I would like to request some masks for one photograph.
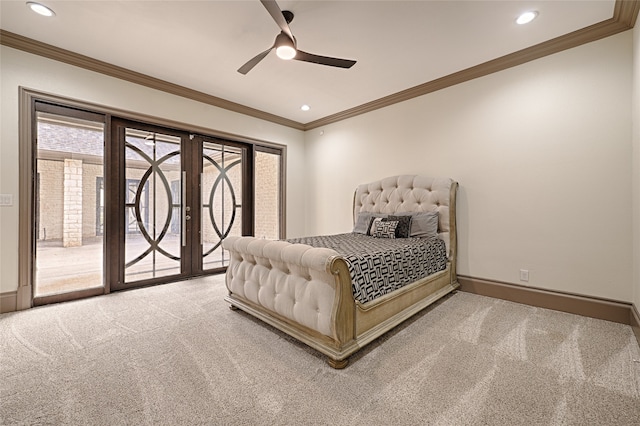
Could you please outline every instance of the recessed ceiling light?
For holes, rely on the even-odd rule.
[[[304,111],[308,111],[310,110],[310,106],[306,104],[305,104],[301,106],[301,110]]]
[[[26,2],[27,6],[33,11],[43,16],[50,17],[54,16],[55,12],[51,9],[46,6],[43,5],[35,2]]]
[[[526,24],[532,21],[538,16],[538,12],[536,11],[529,11],[523,13],[517,18],[516,23],[521,25]]]

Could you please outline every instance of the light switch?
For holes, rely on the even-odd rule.
[[[11,194],[0,194],[0,206],[12,206],[13,204],[13,195]]]

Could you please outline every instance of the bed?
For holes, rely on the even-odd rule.
[[[343,234],[337,239],[318,237],[274,241],[250,237],[227,237],[222,245],[231,255],[225,278],[228,294],[225,299],[233,309],[240,309],[297,339],[327,356],[328,364],[334,368],[345,368],[349,356],[381,335],[457,288],[456,263],[456,201],[457,183],[449,178],[433,178],[416,175],[400,175],[357,186],[353,203],[353,237]],[[368,296],[362,296],[362,287],[367,287],[370,277],[362,278],[354,260],[373,254],[373,264],[381,263],[375,258],[376,247],[382,244],[383,236],[401,235],[397,232],[409,232],[409,238],[394,238],[410,244],[427,243],[436,248],[420,249],[413,246],[399,250],[418,253],[422,250],[442,251],[445,260],[438,261],[437,271],[424,276],[404,273],[408,269],[422,265],[425,254],[418,254],[417,260],[402,259],[392,265],[395,255],[388,256],[391,263],[377,271],[382,280],[393,281],[394,287]],[[361,242],[370,253],[350,252],[342,246]],[[425,217],[435,218],[433,231],[426,231]],[[403,283],[396,283],[401,279],[389,278],[393,273],[402,275]],[[404,217],[412,217],[408,231]]]

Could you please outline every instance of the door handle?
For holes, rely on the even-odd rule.
[[[204,220],[203,205],[204,203],[202,199],[203,195],[202,196],[203,186],[203,174],[201,171],[200,176],[200,186],[198,191],[199,191],[201,198],[201,204],[199,208],[201,213],[200,212],[201,217],[200,222],[200,243],[202,246],[204,242],[203,239],[204,239],[203,235],[204,231],[203,226]]]
[[[188,212],[189,207],[185,205],[186,203],[186,171],[182,171],[182,192],[181,196],[182,216],[182,226],[181,228],[182,246],[186,248],[186,221],[190,219],[189,215],[187,215],[187,210]],[[189,217],[189,219],[186,218]]]

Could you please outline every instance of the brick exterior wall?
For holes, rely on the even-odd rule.
[[[83,215],[82,222],[83,226],[82,229],[83,241],[97,236],[96,210],[98,193],[97,192],[97,177],[103,178],[103,165],[91,164],[83,163],[82,194],[82,201]]]
[[[38,160],[37,165],[38,173],[39,191],[37,204],[39,220],[38,229],[38,240],[62,240],[64,200],[64,162],[60,161]]]
[[[63,237],[64,209],[64,203],[65,161],[38,159],[38,173],[39,185],[38,204],[39,226],[37,240],[62,241]],[[82,173],[81,177],[82,221],[82,239],[84,240],[96,237],[96,219],[97,195],[96,190],[97,178],[103,176],[103,165],[83,163],[81,167]]]
[[[82,245],[82,218],[83,214],[82,207],[82,199],[83,195],[82,186],[82,160],[64,159],[64,180],[63,184],[64,188],[63,223],[63,247],[76,247]]]
[[[255,160],[255,173],[256,179],[255,198],[255,236],[270,239],[279,239],[279,210],[280,196],[279,187],[280,163],[280,156],[278,155],[261,152],[257,152]]]

